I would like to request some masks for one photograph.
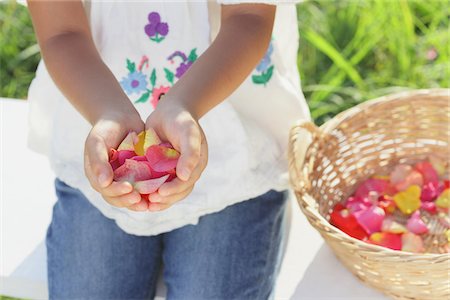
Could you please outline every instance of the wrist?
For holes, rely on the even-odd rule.
[[[167,113],[171,115],[182,113],[189,113],[197,122],[201,116],[194,102],[188,100],[188,99],[174,95],[168,93],[162,100],[158,105],[158,109]]]
[[[128,131],[132,130],[138,133],[144,130],[144,124],[138,112],[134,109],[131,110],[127,109],[120,109],[116,110],[109,110],[103,111],[101,115],[100,114],[95,123],[104,122],[113,122],[119,124]]]

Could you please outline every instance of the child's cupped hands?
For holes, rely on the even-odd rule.
[[[85,173],[92,187],[101,194],[106,201],[111,205],[136,211],[146,210],[147,205],[141,198],[140,194],[134,190],[132,185],[127,181],[119,182],[113,181],[114,176],[113,171],[109,162],[109,152],[111,148],[116,148],[130,131],[139,132],[144,131],[144,124],[138,114],[124,114],[118,113],[103,116],[95,123],[88,136],[85,143],[84,163]]]
[[[168,208],[177,202],[187,197],[192,191],[196,182],[200,177],[207,164],[208,156],[208,148],[206,139],[203,131],[196,118],[180,103],[167,99],[163,99],[158,104],[156,109],[147,119],[146,124],[146,128],[153,128],[160,138],[164,141],[170,142],[175,149],[181,153],[176,168],[176,178],[169,182],[164,183],[158,190],[158,192],[150,195],[149,200],[150,200],[148,210],[155,211],[163,210]]]

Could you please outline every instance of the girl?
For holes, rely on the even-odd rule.
[[[275,6],[278,1],[263,1],[259,4],[233,0],[182,2],[152,1],[130,2],[30,1],[29,7],[45,64],[41,63],[29,91],[30,109],[30,143],[32,148],[47,155],[58,178],[56,182],[57,201],[47,236],[49,294],[52,299],[137,299],[153,297],[158,273],[163,263],[169,299],[267,299],[272,291],[279,263],[286,184],[286,149],[288,129],[294,120],[310,117],[300,90],[296,61],[298,39],[295,6],[291,4]],[[150,203],[143,200],[128,182],[113,182],[113,173],[108,161],[108,149],[117,147],[129,131],[139,132],[151,126],[163,140],[169,141],[181,154],[176,171],[177,178],[161,187]]]

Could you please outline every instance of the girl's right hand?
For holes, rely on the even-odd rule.
[[[136,115],[111,115],[102,117],[95,123],[88,136],[85,143],[84,163],[85,173],[92,187],[101,194],[108,203],[116,207],[125,208],[136,211],[145,211],[148,207],[146,201],[142,200],[140,194],[134,190],[131,184],[127,182],[117,182],[113,181],[113,170],[109,163],[109,150],[118,146],[130,131],[134,131],[138,133],[144,130],[145,127],[137,112]]]

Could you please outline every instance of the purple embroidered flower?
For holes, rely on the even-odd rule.
[[[192,64],[193,63],[189,61],[186,63],[181,63],[176,70],[176,74],[174,75],[178,78],[181,78],[184,74],[189,68]]]
[[[158,43],[165,39],[165,38],[169,32],[169,27],[167,23],[163,22],[161,22],[161,18],[158,12],[151,12],[148,16],[149,25],[148,23],[144,28],[144,30],[146,34],[150,39],[150,40],[154,41]]]
[[[197,58],[196,48],[193,48],[187,57],[186,54],[181,51],[176,51],[171,55],[167,59],[173,63],[174,58],[177,57],[181,58],[182,62],[180,64],[176,69],[176,71],[175,75],[177,78],[181,78],[184,74],[191,66],[196,60]]]
[[[148,19],[149,23],[156,23],[154,24],[160,23],[161,19],[159,13],[155,12],[151,12],[150,14],[149,12]]]
[[[143,73],[139,72],[133,72],[128,74],[128,76],[123,78],[120,82],[120,83],[122,87],[128,95],[135,93],[139,94],[143,91],[146,91],[147,87],[147,84],[146,77]]]

